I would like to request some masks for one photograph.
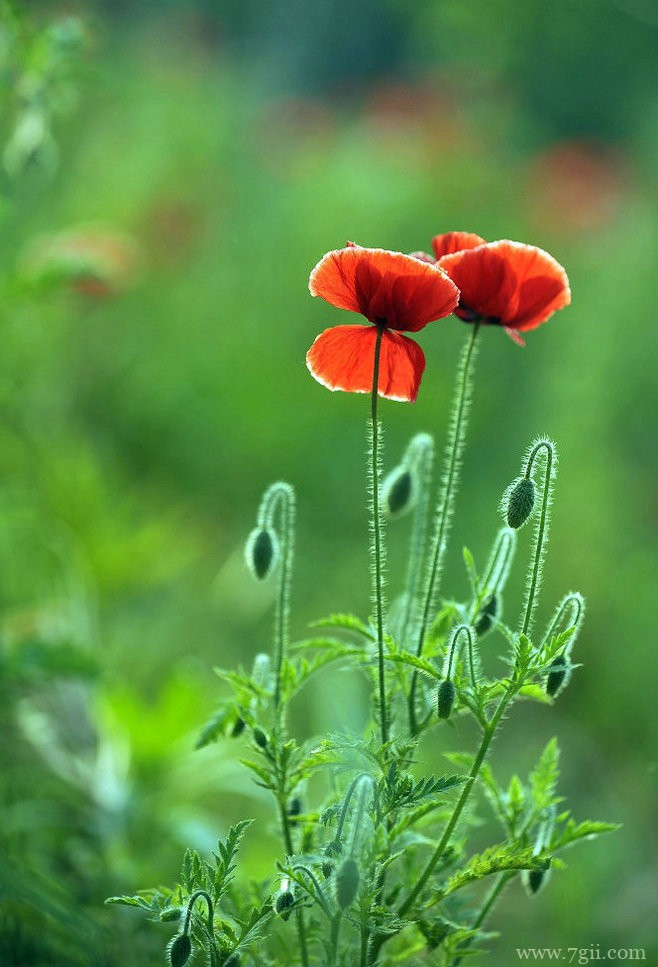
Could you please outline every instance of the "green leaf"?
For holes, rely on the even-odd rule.
[[[559,763],[560,753],[556,737],[552,738],[545,747],[535,767],[529,775],[529,780],[534,806],[537,812],[541,812],[553,804],[559,802],[560,798],[555,795],[556,788],[559,777]]]
[[[406,651],[399,651],[397,652],[390,652],[384,655],[385,659],[392,662],[407,665],[423,672],[432,678],[440,681],[443,677],[436,667],[426,660]]]
[[[550,850],[557,850],[562,849],[582,839],[590,839],[606,833],[613,832],[621,828],[620,824],[597,821],[585,821],[578,823],[570,817],[563,829],[556,829],[550,843]]]
[[[309,627],[333,627],[354,632],[369,640],[376,641],[376,636],[371,627],[363,623],[357,616],[346,613],[336,613],[316,620],[310,623]]]

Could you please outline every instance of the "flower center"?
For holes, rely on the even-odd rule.
[[[382,329],[386,327],[387,321],[386,317],[375,317],[375,321],[374,319],[375,324],[378,328],[382,328]]]

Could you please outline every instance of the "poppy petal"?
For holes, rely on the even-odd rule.
[[[557,310],[570,304],[571,296],[568,278],[565,270],[550,254],[537,247],[505,240],[489,244],[488,249],[503,257],[514,273],[519,297],[514,311],[505,317],[505,323],[515,330],[526,331],[535,328],[545,321]]]
[[[460,290],[460,307],[490,320],[495,320],[505,325],[511,325],[510,320],[516,310],[518,302],[518,290],[515,274],[512,267],[502,253],[496,252],[489,243],[468,250],[464,250],[443,256],[438,263],[451,277]]]
[[[432,245],[435,255],[437,261],[445,255],[464,250],[470,249],[485,243],[485,239],[474,233],[453,231],[435,236],[432,240]]]
[[[352,245],[326,254],[311,272],[309,288],[312,295],[321,297],[334,306],[360,313],[374,324],[384,320],[387,328],[416,332],[430,322],[450,314],[457,305],[458,293],[454,284],[438,267],[402,253],[378,249],[370,249]]]
[[[316,338],[306,356],[307,366],[311,374],[316,380],[329,389],[361,393],[370,393],[372,389],[376,340],[378,331],[374,326],[346,325],[327,329]],[[378,379],[378,395],[394,400],[415,402],[425,365],[424,353],[419,345],[401,334],[385,330],[382,337]]]

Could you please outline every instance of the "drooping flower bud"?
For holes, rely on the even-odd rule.
[[[389,473],[382,482],[382,505],[388,517],[393,518],[401,516],[413,507],[415,496],[414,478],[410,470],[405,465],[400,465]]]
[[[486,599],[475,620],[474,627],[476,633],[480,638],[492,628],[493,619],[497,616],[499,607],[499,596],[494,592]]]
[[[555,697],[566,685],[570,676],[570,667],[568,659],[563,653],[555,657],[549,667],[549,671],[546,682],[546,693],[551,697]]]
[[[456,689],[454,684],[451,679],[446,678],[441,681],[438,687],[437,698],[437,713],[439,719],[448,719],[451,713],[456,695]]]
[[[170,944],[168,953],[171,967],[184,967],[191,955],[192,951],[192,942],[187,932],[176,936]]]
[[[504,496],[504,508],[508,526],[514,529],[518,529],[527,521],[531,514],[534,506],[535,492],[535,486],[532,478],[523,476],[513,483]]]
[[[250,534],[245,547],[245,553],[247,565],[257,580],[266,580],[274,569],[279,558],[279,543],[275,533],[272,529],[264,527],[262,528],[256,527]]]
[[[343,863],[336,874],[335,881],[335,893],[337,904],[341,910],[346,910],[353,902],[357,894],[360,880],[360,874],[358,864],[353,858],[349,857]]]
[[[244,730],[246,724],[243,718],[238,714],[231,729],[230,734],[230,738],[236,738],[240,736]]]
[[[253,730],[253,738],[257,746],[262,749],[266,748],[268,744],[268,736],[260,727],[256,726]]]
[[[277,894],[274,901],[274,907],[275,913],[285,921],[287,921],[290,915],[290,909],[294,903],[294,896],[289,885],[290,881],[285,878],[282,882],[280,891]]]
[[[530,895],[536,895],[538,892],[547,881],[550,867],[550,858],[543,867],[527,871],[525,878],[525,884]]]

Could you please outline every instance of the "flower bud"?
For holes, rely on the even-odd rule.
[[[549,667],[549,671],[546,682],[546,693],[551,697],[555,697],[566,685],[570,675],[570,668],[568,660],[564,654],[560,654],[555,657]]]
[[[235,720],[230,733],[230,738],[235,738],[239,737],[244,730],[246,724],[243,718],[238,714]]]
[[[456,689],[454,684],[451,679],[446,678],[441,681],[438,687],[437,698],[437,711],[439,719],[448,719],[451,713],[456,694]]]
[[[353,902],[357,894],[360,880],[360,872],[356,861],[352,858],[348,858],[343,863],[337,873],[335,879],[335,893],[337,904],[341,910],[346,910]]]
[[[295,824],[297,821],[297,817],[302,813],[302,803],[299,797],[295,796],[289,802],[287,810],[287,814],[291,824]]]
[[[274,909],[277,915],[281,917],[284,921],[288,920],[290,913],[290,909],[294,903],[294,897],[292,891],[288,888],[279,891],[276,896],[274,903]]]
[[[499,596],[494,592],[485,601],[477,616],[474,624],[474,628],[478,637],[481,637],[489,631],[498,612],[499,602]]]
[[[520,528],[528,519],[534,507],[535,487],[533,480],[528,477],[520,477],[506,493],[505,504],[506,517],[508,526],[514,529]]]
[[[415,495],[414,479],[411,472],[405,466],[399,466],[386,476],[382,484],[382,505],[387,515],[392,518],[401,516],[413,507]]]
[[[525,884],[529,893],[534,896],[545,883],[548,877],[550,865],[550,858],[542,868],[527,871],[525,879]]]
[[[169,948],[168,954],[171,967],[184,967],[191,955],[192,949],[192,943],[188,934],[184,933],[176,936],[173,940]]]
[[[268,737],[266,733],[260,728],[257,725],[253,730],[253,738],[257,746],[262,749],[266,748],[268,744]]]
[[[257,527],[250,534],[245,547],[245,553],[247,565],[256,579],[261,580],[267,579],[275,567],[279,556],[279,543],[275,533],[270,528]]]

